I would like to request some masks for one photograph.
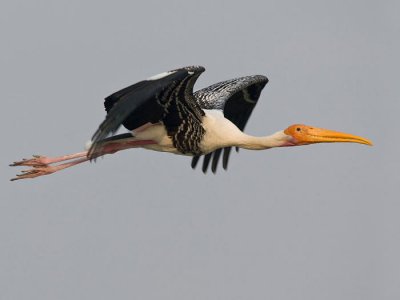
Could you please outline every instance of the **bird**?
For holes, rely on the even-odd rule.
[[[268,136],[257,137],[246,134],[243,131],[260,97],[262,91],[268,82],[268,78],[262,75],[255,75],[240,77],[220,82],[194,92],[194,86],[198,78],[206,69],[201,66],[187,66],[158,74],[120,90],[105,98],[104,105],[107,115],[93,135],[85,151],[57,157],[34,155],[32,158],[14,162],[9,166],[27,166],[32,168],[23,171],[10,180],[28,179],[51,174],[87,161],[94,161],[99,157],[132,148],[140,148],[188,156],[192,156],[192,169],[196,167],[201,157],[203,157],[202,171],[206,173],[211,162],[211,170],[215,174],[222,154],[222,166],[226,171],[232,147],[237,149],[261,150],[279,147],[288,147],[322,143],[358,143],[372,146],[372,142],[366,138],[346,133],[300,124],[295,124]],[[126,133],[116,134],[121,125],[128,129]]]

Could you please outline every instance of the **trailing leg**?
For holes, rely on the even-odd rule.
[[[155,142],[151,140],[136,140],[130,135],[122,134],[104,140],[97,149],[95,153],[92,153],[90,157],[88,157],[88,151],[79,152],[73,154],[56,157],[51,157],[34,155],[32,159],[25,159],[13,163],[9,166],[28,166],[33,168],[26,170],[24,170],[14,178],[11,181],[22,179],[33,178],[54,173],[61,170],[71,167],[107,154],[112,154],[122,150],[139,147],[144,145],[155,144]],[[54,165],[59,162],[70,161],[62,164]]]

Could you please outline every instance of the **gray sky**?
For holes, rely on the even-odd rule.
[[[0,76],[3,107],[0,120],[3,129],[0,216],[0,299],[308,299],[400,299],[400,220],[399,126],[400,6],[398,1],[245,1],[235,4],[230,1],[19,1],[3,0],[0,9]],[[43,178],[12,183],[8,181],[19,169],[6,167],[10,162],[35,154],[58,155],[80,151],[104,117],[103,98],[116,90],[160,72],[191,64],[203,65],[207,69],[198,82],[198,88],[223,80],[251,74],[265,74],[270,79],[245,131],[255,135],[266,135],[298,122],[362,135],[375,141],[374,147],[352,144],[320,145],[263,151],[242,151],[232,156],[228,172],[204,175],[191,169],[189,158],[141,150],[131,150]]]

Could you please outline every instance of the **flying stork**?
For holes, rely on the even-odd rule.
[[[15,162],[10,166],[27,166],[32,168],[23,171],[11,180],[32,178],[53,173],[87,161],[91,161],[101,156],[115,153],[122,150],[139,147],[152,150],[192,156],[192,168],[195,168],[201,156],[204,156],[202,170],[206,172],[211,161],[211,169],[215,174],[221,154],[223,168],[227,169],[229,157],[232,147],[254,150],[260,150],[278,147],[298,146],[319,143],[347,142],[373,145],[368,139],[353,135],[300,124],[291,125],[286,129],[264,137],[256,137],[245,134],[243,130],[268,80],[265,76],[257,75],[242,77],[220,82],[193,93],[195,81],[206,68],[199,66],[189,66],[158,74],[123,89],[107,97],[104,103],[107,114],[105,119],[94,134],[86,151],[58,157],[34,156],[30,159]],[[114,135],[121,125],[128,129],[128,133]]]

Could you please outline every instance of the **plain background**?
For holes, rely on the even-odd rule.
[[[400,299],[400,205],[399,142],[400,6],[398,1],[67,1],[20,1],[2,0],[0,10],[0,64],[2,151],[0,218],[0,299],[308,299]],[[8,182],[20,169],[7,167],[10,162],[35,154],[58,155],[80,151],[104,117],[103,98],[116,90],[160,72],[191,64],[205,65],[207,70],[198,81],[197,88],[238,76],[264,73],[270,79],[245,131],[253,135],[267,135],[297,122],[361,135],[374,140],[374,147],[352,144],[336,144],[234,153],[228,170],[206,175],[190,168],[190,158],[139,150],[131,150],[49,176],[33,180]]]

